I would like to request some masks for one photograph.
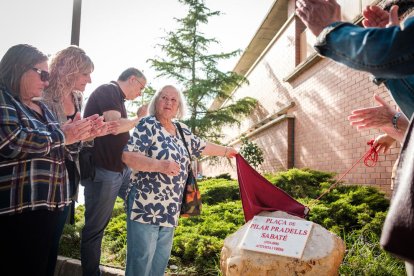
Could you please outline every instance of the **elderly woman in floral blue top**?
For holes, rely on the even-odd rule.
[[[175,124],[180,123],[191,154],[197,157],[203,155],[233,157],[238,153],[235,149],[207,142],[192,134],[187,126],[174,120],[183,118],[186,109],[182,94],[174,86],[168,85],[156,93],[149,106],[149,116],[142,119],[136,127],[123,155],[123,161],[134,171],[131,175],[130,186],[128,195],[127,220],[127,254],[126,275],[153,276],[162,276],[167,266],[172,244],[174,228],[178,222],[184,186],[187,178],[190,161],[187,151]]]

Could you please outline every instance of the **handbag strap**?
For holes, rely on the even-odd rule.
[[[184,137],[183,131],[180,124],[177,122],[175,123],[182,139],[186,149],[189,155],[190,163],[192,160],[191,155],[189,150],[188,147],[187,143]]]

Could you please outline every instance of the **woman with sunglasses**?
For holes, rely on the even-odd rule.
[[[92,82],[90,75],[94,69],[94,64],[88,55],[79,47],[72,45],[58,52],[52,59],[50,65],[50,74],[49,85],[45,90],[43,102],[49,107],[62,125],[79,117],[82,109],[83,95],[87,84]],[[69,180],[70,188],[70,196],[72,200],[72,204],[66,207],[60,217],[57,231],[54,238],[54,244],[51,252],[50,261],[48,265],[48,275],[53,276],[55,268],[59,245],[59,241],[63,231],[64,225],[70,213],[69,222],[74,224],[74,202],[77,198],[80,175],[78,157],[80,151],[84,146],[88,147],[93,146],[93,137],[106,135],[115,131],[117,126],[116,122],[103,123],[103,117],[96,114],[85,119],[92,122],[92,128],[89,136],[82,141],[66,146],[65,151],[65,163]]]
[[[49,255],[59,216],[65,206],[71,203],[64,159],[65,145],[77,142],[83,138],[83,134],[89,133],[91,129],[91,123],[86,120],[80,120],[69,123],[61,127],[52,112],[39,100],[45,88],[49,83],[47,56],[33,46],[22,44],[11,46],[0,61],[0,240],[0,260],[2,275],[46,275],[46,269]]]

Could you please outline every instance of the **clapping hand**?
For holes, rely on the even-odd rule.
[[[296,14],[315,36],[317,36],[321,33],[324,28],[333,23],[341,20],[341,9],[339,4],[334,0],[296,0]]]
[[[380,128],[392,126],[392,118],[396,112],[394,108],[389,105],[379,96],[375,94],[374,97],[375,101],[380,105],[373,107],[358,109],[352,111],[352,115],[348,116],[349,121],[352,126],[356,126],[358,130],[361,130],[375,128]]]
[[[61,126],[62,131],[63,131],[65,136],[65,140],[67,145],[75,143],[85,139],[89,137],[92,129],[92,120],[96,118],[100,116],[96,115],[92,115],[90,119],[81,119],[81,116],[79,112],[77,112],[73,120],[70,119]]]
[[[111,121],[107,122],[104,122],[106,129],[105,133],[103,130],[102,133],[99,135],[96,136],[104,136],[109,134],[113,134],[113,135],[117,134],[118,130],[120,126],[120,122],[118,121]]]
[[[90,140],[96,137],[99,137],[104,136],[110,134],[116,134],[120,125],[121,124],[117,121],[113,121],[105,122],[103,116],[100,116],[96,118],[92,117],[96,115],[91,116],[87,118],[90,119],[92,123],[92,129],[90,133],[90,136],[86,140]]]
[[[384,101],[380,96],[375,94],[374,97],[375,101],[379,104],[378,106],[353,110],[351,115],[347,117],[352,126],[356,126],[358,130],[362,130],[376,128],[380,129],[396,140],[398,141],[402,141],[405,134],[405,131],[408,125],[408,120],[403,114],[399,119],[398,125],[400,129],[398,130],[393,126],[392,122],[393,118],[396,113],[396,110]]]
[[[387,27],[399,25],[400,23],[398,16],[398,6],[395,5],[391,7],[390,12],[383,10],[381,7],[373,5],[374,6],[369,6],[364,9],[363,13],[364,19],[362,22],[363,26],[367,28],[368,27]]]

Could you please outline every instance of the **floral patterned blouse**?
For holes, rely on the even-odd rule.
[[[152,172],[133,171],[131,175],[129,189],[129,191],[133,185],[137,190],[131,212],[130,219],[142,223],[168,227],[177,227],[180,211],[184,185],[187,178],[190,161],[187,151],[179,133],[177,129],[175,137],[169,133],[154,116],[149,116],[142,119],[135,128],[133,133],[124,151],[137,152],[142,153],[149,157],[155,158],[159,160],[173,160],[180,164],[180,173],[176,176],[170,176],[162,173]],[[191,133],[188,127],[180,122],[180,124],[191,154],[198,157],[205,148],[206,142]]]

